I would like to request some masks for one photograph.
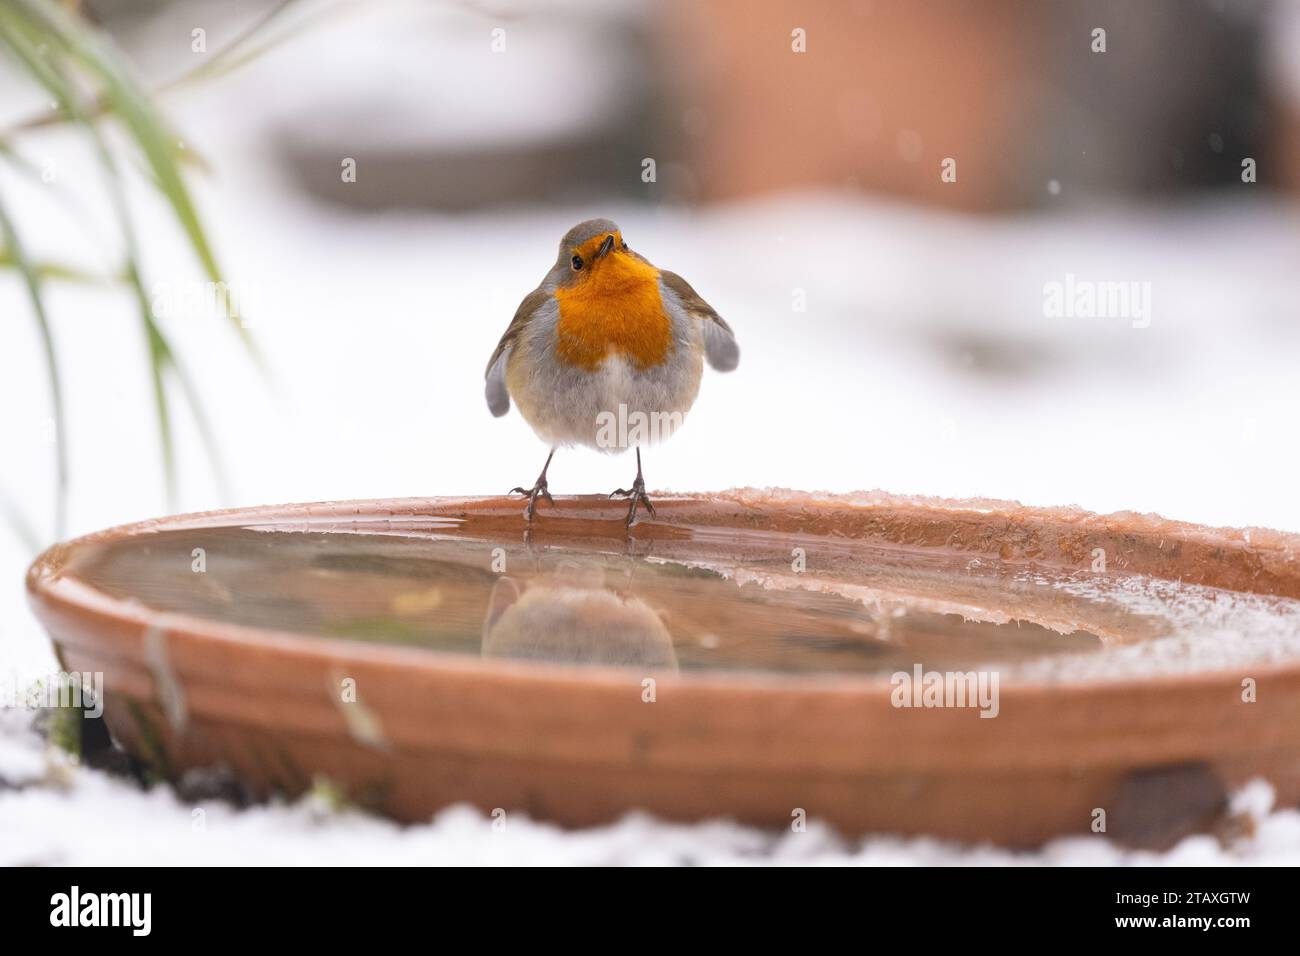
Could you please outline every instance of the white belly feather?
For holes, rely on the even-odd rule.
[[[557,361],[555,351],[558,307],[551,305],[539,310],[509,356],[506,378],[509,392],[526,420],[542,440],[554,446],[578,444],[613,452],[667,438],[681,422],[697,397],[703,366],[701,335],[697,322],[672,303],[665,301],[672,321],[673,345],[665,363],[644,369],[620,355],[611,354],[592,372]]]

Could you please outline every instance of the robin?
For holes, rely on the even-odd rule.
[[[678,275],[658,268],[628,247],[617,224],[607,219],[591,219],[572,227],[561,240],[556,261],[537,288],[524,298],[491,357],[486,370],[486,401],[494,417],[507,414],[512,397],[533,431],[551,447],[545,465],[532,488],[515,487],[511,492],[527,496],[526,518],[532,521],[540,497],[554,503],[547,486],[547,470],[557,447],[579,444],[612,452],[636,446],[638,472],[630,489],[618,489],[609,496],[629,498],[626,524],[631,526],[642,503],[653,517],[655,509],[646,494],[639,447],[667,436],[682,420],[697,396],[704,360],[717,371],[730,371],[738,365],[739,350],[730,326]]]

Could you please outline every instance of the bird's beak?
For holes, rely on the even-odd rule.
[[[612,234],[607,236],[595,254],[594,259],[599,260],[608,254],[614,248],[615,238]]]

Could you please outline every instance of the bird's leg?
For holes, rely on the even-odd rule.
[[[645,492],[645,487],[642,472],[639,446],[636,450],[638,469],[637,474],[630,490],[619,489],[611,493],[609,497],[630,497],[629,508],[625,524],[630,527],[635,521],[638,504],[643,504],[652,517],[656,516],[654,507]]]
[[[547,458],[543,468],[533,487],[526,489],[520,486],[513,488],[508,494],[520,493],[528,498],[528,504],[525,510],[526,521],[532,522],[536,509],[536,503],[539,497],[545,498],[549,503],[554,504],[553,499],[548,490],[546,474],[556,449],[552,448]]]

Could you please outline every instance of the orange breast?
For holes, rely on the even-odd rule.
[[[627,255],[616,252],[597,264],[586,278],[571,287],[556,290],[559,307],[557,354],[560,359],[580,368],[593,371],[611,354],[623,357],[642,369],[665,362],[672,346],[672,327],[660,297],[657,268]]]

